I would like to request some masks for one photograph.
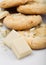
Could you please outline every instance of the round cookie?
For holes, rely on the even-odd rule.
[[[16,6],[27,3],[29,0],[3,0],[4,1],[0,2],[0,7],[3,8],[8,8]],[[30,0],[31,1],[33,0]]]
[[[34,29],[36,28],[29,29],[31,30],[22,31],[18,31],[24,38],[28,43],[31,48],[35,50],[35,49],[38,50],[36,49],[41,49],[46,48],[46,26],[44,23],[45,26],[39,26],[41,27]]]
[[[20,14],[15,14],[9,15],[5,18],[3,22],[5,26],[11,29],[20,30],[25,30],[33,27],[36,26],[42,22],[42,17],[39,15],[25,15],[18,13]]]
[[[46,14],[46,3],[41,3],[32,2],[28,3],[24,5],[20,5],[17,9],[18,12],[25,14]]]

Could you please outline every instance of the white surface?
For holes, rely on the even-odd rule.
[[[32,51],[32,54],[31,55],[20,60],[18,60],[11,50],[10,50],[5,46],[2,44],[0,44],[0,65],[46,65],[46,49],[42,50]]]
[[[3,45],[1,41],[0,42],[0,65],[46,65],[46,49],[40,50],[33,50],[31,55],[29,55],[29,56],[24,58],[20,60],[18,60],[14,54],[10,49]],[[43,15],[43,20],[46,21],[46,15]],[[1,1],[2,0],[0,0],[0,1]]]

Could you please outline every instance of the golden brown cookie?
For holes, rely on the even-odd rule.
[[[5,26],[11,29],[19,30],[23,30],[31,28],[35,26],[36,26],[42,22],[42,19],[40,15],[30,15],[26,16],[28,15],[18,14],[11,14],[13,15],[8,15],[4,20],[3,22]]]
[[[3,0],[4,1],[0,2],[0,7],[3,8],[8,8],[17,6],[23,4],[27,3],[29,0]],[[31,1],[33,0],[30,0]]]
[[[24,5],[20,5],[17,9],[18,12],[25,14],[46,14],[46,3],[41,3],[32,2],[28,3]]]
[[[41,3],[46,3],[46,0],[33,0],[34,2]]]
[[[30,40],[32,41],[31,44],[31,48],[34,49],[42,49],[46,48],[46,37],[40,37],[38,36]]]
[[[40,49],[46,48],[46,24],[45,26],[41,26],[38,28],[33,28],[29,30],[23,31],[18,31],[25,39],[28,43],[29,45],[32,49],[37,49],[35,50]]]

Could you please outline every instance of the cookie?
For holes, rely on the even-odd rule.
[[[23,4],[27,3],[29,0],[3,0],[4,1],[0,2],[0,7],[3,8],[8,8],[17,6]],[[33,0],[30,0],[31,1]]]
[[[34,2],[41,3],[46,3],[46,0],[33,0]]]
[[[35,50],[36,49],[42,49],[46,48],[46,37],[40,37],[38,36],[30,40],[32,41],[31,45],[31,48]]]
[[[0,11],[0,19],[1,19],[7,16],[8,14],[9,16],[9,12],[7,11]]]
[[[40,28],[33,28],[29,30],[23,31],[18,31],[24,38],[28,43],[31,48],[35,50],[35,49],[38,50],[36,49],[41,49],[46,48],[46,27],[42,26],[38,27]],[[45,24],[45,26],[46,26],[46,25]]]
[[[9,15],[5,18],[3,22],[5,26],[11,29],[20,30],[25,30],[33,27],[36,26],[42,22],[42,19],[40,15],[31,15],[33,16],[29,15],[25,15],[18,13],[20,14],[15,14]]]
[[[25,14],[46,14],[46,4],[44,3],[37,3],[33,2],[31,3],[31,2],[24,5],[20,5],[17,9],[18,12]]]

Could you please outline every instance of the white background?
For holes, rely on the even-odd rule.
[[[0,65],[46,65],[46,49],[40,50],[33,50],[31,55],[29,55],[29,56],[24,58],[20,60],[18,60],[14,54],[10,49],[3,45],[1,41],[0,42]]]
[[[2,41],[0,41],[0,65],[46,65],[46,49],[40,50],[33,50],[31,55],[20,60],[18,60],[12,51],[8,48],[2,44]],[[44,15],[42,16],[44,21],[46,21],[46,15]]]

